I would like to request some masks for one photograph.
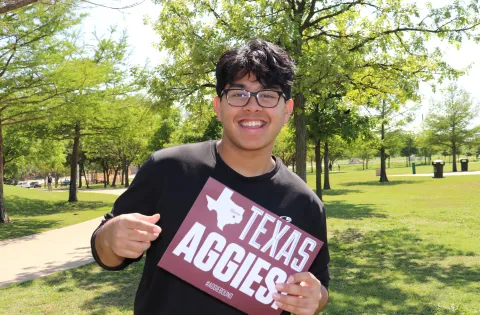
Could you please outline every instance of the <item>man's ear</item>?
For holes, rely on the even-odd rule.
[[[221,103],[220,105],[221,101],[220,99],[217,95],[215,98],[214,96],[213,104],[214,108],[217,118],[220,122],[222,121],[221,116],[221,109],[220,111]]]
[[[285,108],[284,120],[284,124],[287,124],[290,117],[293,111],[294,105],[294,103],[292,99],[290,99],[286,101]]]

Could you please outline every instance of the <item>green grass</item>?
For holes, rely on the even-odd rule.
[[[399,177],[389,176],[390,184],[380,184],[373,168],[365,171],[348,171],[331,174],[332,190],[323,192],[327,210],[331,264],[330,304],[322,314],[328,315],[361,314],[447,314],[480,315],[480,213],[480,175],[446,177],[442,179],[434,179],[430,177]],[[94,265],[89,265],[0,289],[0,305],[5,314],[132,314],[133,300],[143,265],[139,264],[121,272],[104,272]],[[411,173],[411,168],[399,168],[388,169],[387,175]],[[431,173],[431,166],[419,166],[416,172]],[[314,188],[314,174],[308,174],[308,183]],[[480,163],[470,163],[471,169],[480,170]],[[179,304],[184,300],[179,296]]]
[[[98,315],[111,314],[132,314],[132,308],[135,294],[139,281],[139,277],[143,268],[143,260],[142,263],[136,264],[123,271],[117,272],[106,272],[96,265],[92,264],[56,273],[46,277],[13,285],[0,289],[0,314],[26,314],[30,315],[43,314],[94,314]]]
[[[29,189],[8,185],[4,185],[5,203],[5,207],[12,222],[12,224],[0,225],[0,240],[21,237],[82,222],[99,217],[111,210],[113,203],[118,196],[102,194],[90,194],[82,192],[78,195],[79,202],[75,203],[68,203],[68,192],[49,192],[42,189]]]
[[[480,175],[450,177],[439,179],[428,177],[390,177],[390,184],[380,184],[373,170],[332,174],[331,181],[333,190],[323,192],[327,209],[332,276],[330,304],[324,314],[480,314],[480,216],[478,212],[480,208]],[[405,169],[391,169],[387,173],[405,174]],[[423,166],[420,171],[426,173],[431,172],[431,166]],[[308,181],[313,189],[314,175],[309,175]]]

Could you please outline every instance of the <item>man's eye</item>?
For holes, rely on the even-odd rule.
[[[236,93],[231,93],[231,97],[240,98],[246,97],[246,94],[244,93],[238,92]]]
[[[260,96],[261,98],[270,99],[276,98],[277,97],[271,94],[261,94]]]

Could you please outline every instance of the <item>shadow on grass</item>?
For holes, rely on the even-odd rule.
[[[8,224],[4,224],[0,226],[0,241],[22,237],[29,235],[35,234],[40,232],[54,227],[58,225],[59,221],[57,220],[42,220],[40,221],[36,220],[20,219],[16,219]]]
[[[326,196],[333,196],[346,195],[354,193],[359,193],[363,192],[362,190],[354,189],[330,189],[328,190],[322,190],[322,194]],[[314,191],[316,191],[315,188]]]
[[[7,211],[10,216],[21,216],[26,217],[46,215],[84,211],[102,207],[110,207],[112,203],[99,201],[80,201],[71,203],[66,201],[50,201],[38,199],[32,199],[13,196],[9,196],[5,201]]]
[[[446,290],[450,288],[463,289],[466,294],[471,294],[472,298],[480,295],[480,289],[472,284],[480,282],[480,267],[457,264],[448,266],[439,264],[447,257],[472,255],[472,253],[464,252],[443,246],[427,243],[417,236],[406,229],[383,230],[364,234],[353,228],[345,231],[334,231],[329,243],[331,254],[331,267],[332,279],[330,287],[333,296],[327,309],[323,314],[458,314],[473,314],[474,310],[462,309],[463,310],[442,308],[434,289],[432,293],[420,291],[419,286],[432,283],[429,288]]]
[[[426,181],[424,180],[392,180],[386,183],[382,183],[377,180],[376,181],[372,181],[352,182],[348,182],[341,185],[346,186],[393,186],[407,184],[416,184]]]
[[[376,208],[372,205],[368,204],[363,204],[355,205],[357,204],[346,203],[343,201],[327,201],[326,204],[326,209],[327,217],[330,218],[348,219],[355,220],[371,218],[383,218],[387,217],[383,214],[376,212]]]
[[[99,268],[95,263],[79,268],[71,269],[48,278],[47,282],[50,287],[56,287],[59,292],[70,290],[62,284],[68,279],[74,279],[74,288],[80,288],[87,291],[99,290],[92,299],[85,301],[80,307],[90,314],[105,314],[105,311],[109,306],[122,311],[133,311],[134,300],[137,288],[141,278],[144,259],[139,263],[135,263],[123,270],[114,272],[110,271],[105,271],[95,272]],[[105,288],[111,289],[105,293]]]

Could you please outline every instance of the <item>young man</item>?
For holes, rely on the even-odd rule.
[[[107,270],[119,270],[142,257],[143,252],[147,251],[144,271],[135,299],[135,314],[242,314],[238,310],[218,300],[158,267],[157,264],[198,196],[208,178],[213,178],[279,216],[287,217],[298,227],[325,242],[309,271],[292,275],[285,284],[277,284],[278,291],[289,295],[274,293],[274,299],[284,314],[294,313],[298,315],[317,314],[328,302],[329,258],[326,231],[326,219],[322,203],[307,185],[272,155],[274,142],[283,125],[287,123],[293,108],[291,94],[294,66],[287,54],[278,47],[263,40],[253,40],[243,47],[231,50],[223,54],[217,64],[216,73],[217,82],[214,109],[223,126],[224,132],[221,140],[173,147],[153,153],[137,174],[128,190],[117,199],[112,210],[92,236],[92,252],[98,264]]]

